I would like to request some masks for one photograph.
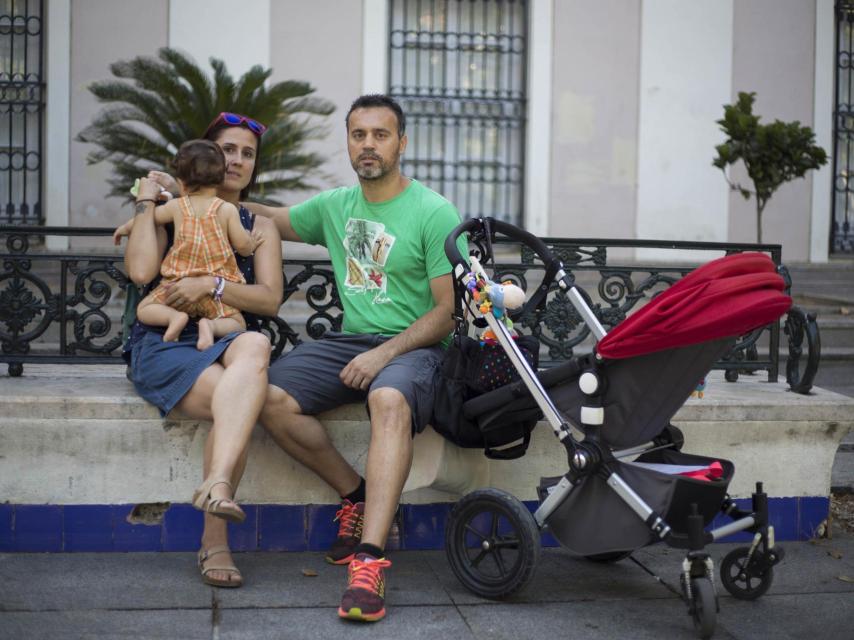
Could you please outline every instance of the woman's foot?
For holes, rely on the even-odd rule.
[[[206,548],[202,547],[198,553],[198,564],[201,574],[204,583],[212,586],[234,588],[242,586],[243,580],[240,571],[234,566],[229,547],[225,545],[219,545]]]
[[[193,496],[193,506],[197,509],[231,522],[240,523],[245,520],[245,513],[233,499],[233,490],[231,485],[228,481],[209,478],[197,489]]]
[[[214,341],[213,323],[208,318],[201,318],[198,322],[198,334],[197,349],[203,351],[209,348],[213,345]]]
[[[184,312],[177,312],[169,323],[163,337],[164,342],[175,341],[179,338],[181,333],[186,326],[189,320],[188,314]]]

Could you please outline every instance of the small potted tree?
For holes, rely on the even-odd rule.
[[[732,189],[740,192],[745,199],[755,196],[757,217],[757,242],[762,243],[762,213],[769,200],[779,186],[795,178],[802,178],[808,170],[819,168],[827,162],[827,153],[819,146],[815,145],[815,135],[809,127],[802,126],[799,121],[787,123],[777,120],[769,124],[760,124],[760,116],[752,114],[756,93],[739,92],[737,103],[724,106],[724,117],[716,122],[727,136],[725,143],[716,146],[717,155],[712,164],[721,169]],[[752,190],[732,181],[727,168],[740,160],[743,162],[753,186]]]

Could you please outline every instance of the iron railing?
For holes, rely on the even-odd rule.
[[[0,227],[2,271],[0,275],[0,362],[8,364],[10,376],[21,375],[24,364],[38,362],[80,364],[121,363],[121,319],[128,282],[122,256],[114,254],[51,252],[43,250],[45,236],[71,236],[108,237],[113,231],[107,228]],[[592,309],[606,329],[614,327],[632,311],[690,271],[696,265],[664,262],[643,265],[616,256],[637,248],[672,252],[687,250],[713,258],[728,252],[759,251],[768,253],[790,285],[787,271],[781,263],[781,246],[769,245],[658,241],[545,238],[546,242],[585,292]],[[329,260],[287,260],[282,261],[285,278],[281,316],[263,319],[262,329],[273,341],[275,356],[306,338],[319,338],[327,329],[340,330],[342,312]],[[546,299],[534,313],[517,321],[517,328],[538,338],[541,344],[541,365],[547,368],[592,348],[590,332],[561,290],[554,283]],[[780,367],[780,321],[744,335],[714,368],[726,370],[726,378],[734,382],[740,373],[766,371],[769,381],[777,381]],[[790,348],[785,371],[794,391],[808,392],[819,364],[820,346],[815,316],[793,306],[783,324]],[[510,279],[525,289],[538,284],[543,274],[542,265],[528,248],[501,239],[493,249],[497,259],[492,267],[498,280]],[[473,244],[473,251],[483,254],[484,248]]]

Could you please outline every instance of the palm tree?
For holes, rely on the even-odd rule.
[[[326,129],[321,120],[334,111],[334,105],[327,100],[311,96],[315,89],[305,82],[286,81],[264,86],[273,71],[255,65],[235,82],[222,60],[210,58],[213,74],[211,78],[190,57],[174,49],[161,48],[155,57],[141,56],[109,65],[111,72],[118,80],[95,81],[89,88],[99,102],[109,104],[76,139],[97,146],[86,156],[89,165],[108,160],[113,166],[109,195],[130,198],[128,190],[134,179],[151,169],[168,170],[168,164],[177,149],[184,141],[200,137],[210,122],[222,111],[238,112],[270,126],[264,136],[259,178],[255,193],[261,200],[278,203],[269,196],[279,190],[301,190],[318,188],[312,181],[324,159],[304,149],[305,142],[325,136]]]

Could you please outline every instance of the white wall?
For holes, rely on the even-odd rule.
[[[721,105],[730,102],[733,40],[733,0],[697,3],[680,0],[647,0],[642,5],[641,28],[640,101],[638,171],[638,202],[636,236],[642,238],[685,240],[723,241],[727,239],[728,189],[719,170],[711,165],[715,146],[724,139],[715,122],[722,115]]]
[[[255,65],[270,66],[270,0],[243,0],[236,2],[225,0],[171,0],[169,4],[168,46],[186,51],[204,68],[209,68],[207,62],[211,56],[225,61],[230,74],[236,79]]]

